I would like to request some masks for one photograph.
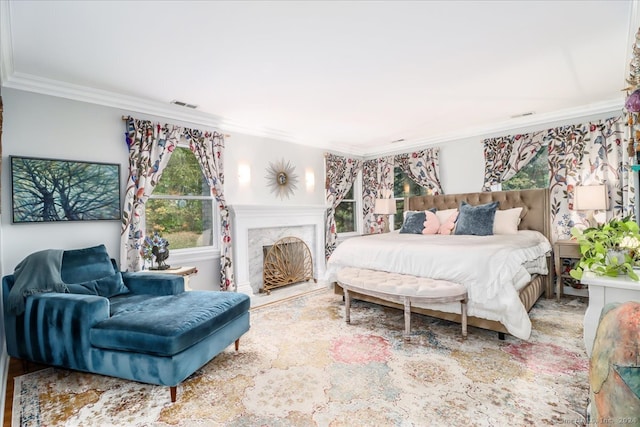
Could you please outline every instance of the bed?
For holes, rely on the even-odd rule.
[[[337,247],[327,262],[327,280],[332,283],[337,294],[343,294],[343,290],[335,281],[338,270],[345,267],[364,268],[453,281],[465,285],[469,293],[469,325],[499,332],[502,339],[505,332],[524,340],[530,339],[531,325],[528,312],[545,291],[548,298],[552,298],[551,265],[549,191],[545,189],[410,197],[405,200],[405,209],[409,211],[422,211],[432,208],[442,211],[459,207],[462,200],[474,206],[499,201],[499,211],[523,207],[516,234],[488,236],[402,234],[397,232],[354,237],[346,240]],[[413,312],[457,322],[461,321],[459,304],[413,305]],[[362,294],[354,294],[353,298],[401,309],[401,305]]]

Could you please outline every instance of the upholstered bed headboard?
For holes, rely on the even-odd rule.
[[[462,200],[472,205],[484,204],[496,200],[500,202],[499,209],[503,210],[518,207],[524,207],[519,229],[526,230],[535,230],[541,232],[551,241],[550,211],[549,206],[549,189],[535,189],[533,190],[521,190],[494,192],[487,192],[417,196],[409,197],[405,204],[406,210],[425,210],[434,207],[439,210],[457,208]]]

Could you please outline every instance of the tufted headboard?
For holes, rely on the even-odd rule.
[[[424,210],[434,207],[439,210],[457,208],[462,200],[472,205],[484,204],[496,200],[500,202],[499,209],[503,210],[518,207],[524,207],[519,229],[539,231],[551,241],[550,211],[549,206],[550,201],[548,189],[535,189],[533,190],[522,190],[491,192],[417,196],[409,197],[405,204],[406,210]]]

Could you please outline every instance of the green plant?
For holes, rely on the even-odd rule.
[[[621,219],[615,218],[604,224],[582,230],[575,227],[571,230],[572,236],[577,239],[582,257],[570,273],[573,278],[580,280],[584,271],[590,271],[597,275],[615,277],[621,274],[626,274],[632,279],[638,281],[639,277],[633,268],[640,260],[640,233],[638,224],[628,216]]]

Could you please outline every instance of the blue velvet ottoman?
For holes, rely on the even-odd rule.
[[[91,345],[101,354],[100,359],[107,365],[111,365],[118,370],[118,376],[122,376],[123,365],[118,362],[118,354],[139,354],[134,363],[129,363],[132,379],[171,386],[171,401],[176,399],[176,386],[233,342],[238,350],[239,337],[249,329],[249,318],[250,298],[245,294],[229,292],[192,291],[169,295],[155,296],[151,298],[147,295],[123,295],[110,298],[112,316],[92,326],[89,337]],[[94,366],[94,371],[103,371],[109,366]],[[150,381],[144,381],[145,371],[149,371]]]

